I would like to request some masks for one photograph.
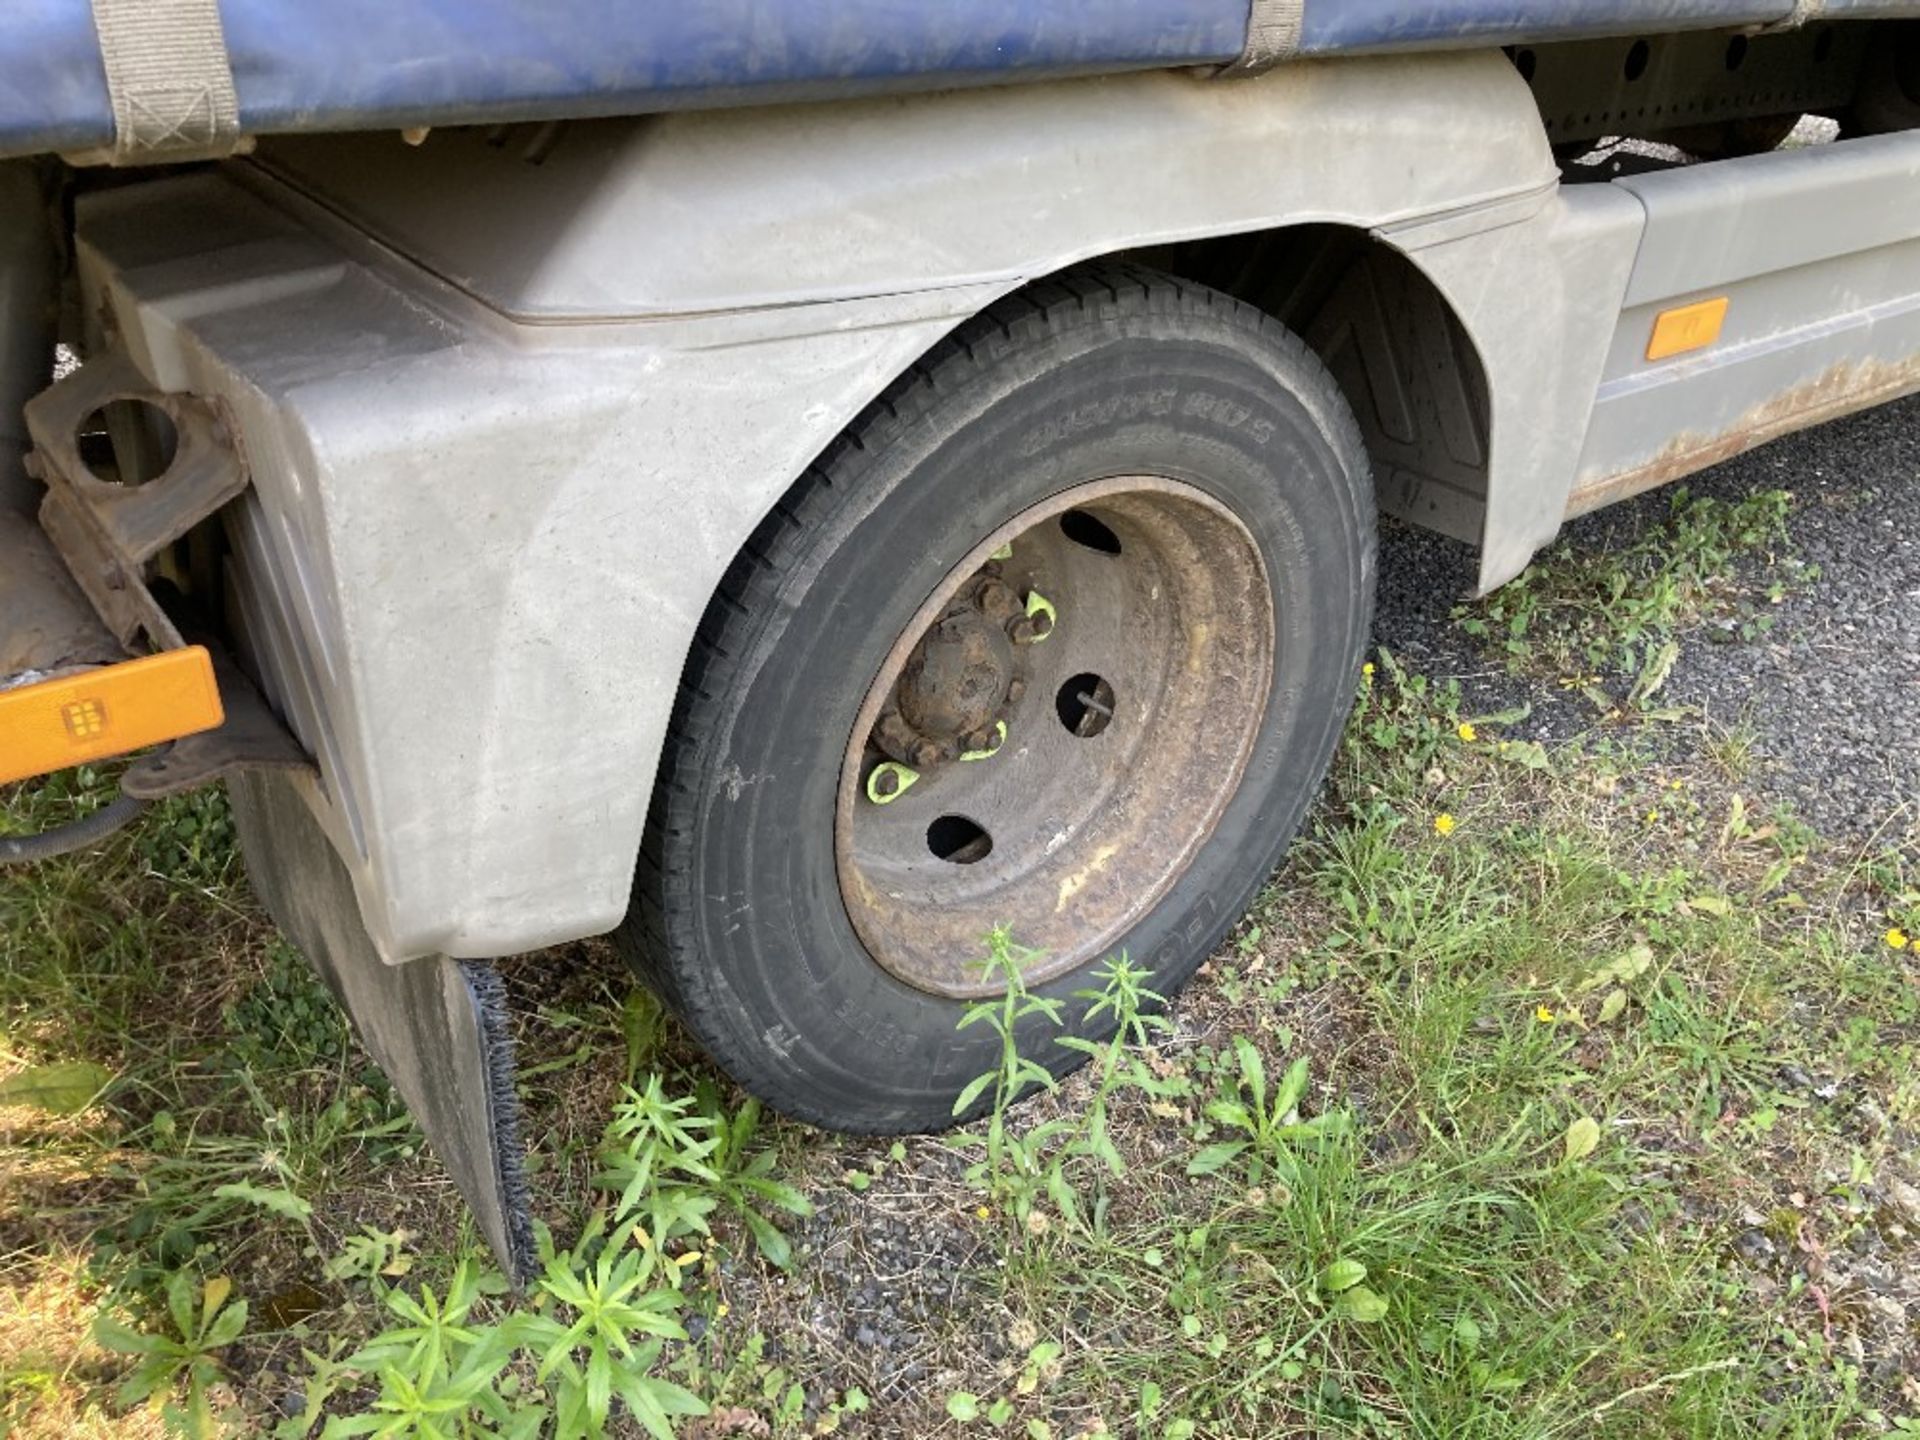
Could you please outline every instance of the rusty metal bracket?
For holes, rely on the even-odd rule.
[[[221,726],[177,740],[134,761],[121,777],[121,791],[140,800],[153,800],[186,791],[240,770],[315,770],[313,762],[267,705],[261,694],[225,651],[208,637],[196,635],[193,640],[208,647],[226,716]]]
[[[197,396],[159,392],[148,383],[126,352],[115,350],[90,361],[28,402],[24,412],[35,449],[26,459],[29,470],[49,486],[39,518],[78,583],[119,641],[129,645],[143,631],[157,647],[181,645],[181,635],[145,586],[143,567],[156,553],[243,492],[251,477],[232,433],[213,403]],[[173,457],[162,473],[141,483],[119,484],[94,476],[79,452],[79,429],[92,413],[116,401],[138,401],[164,414],[177,437]]]
[[[185,644],[181,631],[147,584],[145,565],[161,550],[244,492],[251,478],[233,432],[214,402],[192,395],[161,392],[150,385],[125,350],[112,350],[90,361],[28,402],[24,412],[34,447],[27,468],[48,486],[40,511],[41,527],[90,604],[122,646],[133,648],[139,636],[160,650]],[[195,636],[211,653],[226,718],[218,728],[181,739],[134,761],[122,776],[121,788],[128,796],[147,801],[188,790],[243,769],[312,770],[312,762],[243,672],[212,637]],[[139,402],[163,414],[174,433],[173,453],[158,475],[120,484],[92,473],[79,449],[80,429],[95,412],[120,401]]]

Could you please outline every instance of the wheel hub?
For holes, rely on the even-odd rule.
[[[1036,643],[1051,629],[1052,614],[1028,614],[1028,604],[1003,580],[997,558],[966,579],[944,611],[912,649],[873,729],[874,744],[897,762],[924,768],[983,753],[995,747],[1009,708],[1020,701],[1026,685],[1015,647]]]
[[[963,557],[902,633],[871,685],[850,737],[836,812],[835,847],[842,897],[861,941],[881,966],[916,987],[963,998],[993,993],[1000,984],[982,972],[986,933],[1000,924],[1037,956],[1024,977],[1035,984],[1113,951],[1186,869],[1234,792],[1268,702],[1274,637],[1271,591],[1253,538],[1229,511],[1196,488],[1163,477],[1127,476],[1079,485],[1019,515]]]
[[[946,615],[921,641],[909,659],[896,692],[899,713],[906,722],[922,734],[951,745],[984,730],[999,716],[1013,672],[1012,645],[1003,631],[992,625],[972,605]]]

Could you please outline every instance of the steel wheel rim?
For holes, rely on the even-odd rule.
[[[835,858],[843,904],[862,943],[882,969],[920,990],[965,999],[999,993],[1005,984],[983,970],[987,930],[1002,924],[1031,956],[1022,982],[1038,985],[1109,953],[1186,871],[1234,794],[1267,710],[1275,635],[1272,594],[1257,545],[1240,520],[1201,489],[1164,476],[1128,475],[1079,484],[1027,509],[980,542],[951,570],[900,634],[870,685],[848,739],[835,809]],[[985,728],[1008,727],[990,757],[905,765],[917,777],[886,797],[883,782],[899,783],[907,735],[945,743],[948,754],[970,743],[951,729],[962,724],[977,743],[988,698],[1003,684],[1000,706]],[[981,576],[997,579],[1023,601],[1003,626],[1004,596],[965,600],[984,586]],[[1051,606],[1059,618],[1042,639],[1020,618]],[[1010,626],[1026,639],[995,639]]]

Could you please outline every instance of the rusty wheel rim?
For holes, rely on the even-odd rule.
[[[1023,512],[970,550],[905,627],[871,683],[848,740],[835,810],[835,858],[842,898],[855,931],[876,962],[902,981],[932,993],[971,999],[1004,989],[983,967],[987,931],[1001,925],[1031,954],[1022,982],[1039,985],[1110,953],[1186,871],[1234,794],[1268,707],[1275,630],[1271,591],[1256,542],[1234,514],[1194,486],[1159,476],[1123,476],[1077,485]]]

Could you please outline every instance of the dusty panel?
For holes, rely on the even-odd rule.
[[[415,149],[386,134],[275,141],[261,147],[259,161],[490,306],[522,319],[549,321],[761,308],[1021,280],[1112,250],[1320,218],[1378,226],[1539,189],[1557,176],[1526,87],[1502,55],[1487,53],[1302,64],[1231,84],[1160,72],[988,91],[570,125],[536,163],[478,130],[437,132]]]
[[[1920,134],[1893,134],[1776,152],[1624,178],[1613,183],[1638,197],[1648,213],[1647,228],[1625,300],[1630,307],[1862,252],[1920,235]]]
[[[1920,389],[1920,135],[1904,134],[1849,141],[1807,152],[1760,156],[1623,182],[1647,206],[1648,231],[1608,357],[1569,506],[1574,514],[1703,468],[1780,434]],[[1655,362],[1646,358],[1648,338],[1661,311],[1717,294],[1729,299],[1720,337],[1712,345]]]
[[[1920,391],[1920,324],[1909,323],[1879,337],[1904,358],[1889,360],[1868,355],[1836,361],[1808,379],[1797,378],[1809,361],[1806,355],[1788,357],[1774,369],[1780,379],[1750,382],[1748,388],[1767,390],[1766,397],[1729,419],[1699,413],[1680,387],[1664,398],[1663,417],[1651,423],[1679,425],[1651,455],[1610,469],[1599,466],[1583,471],[1568,501],[1569,518],[1668,483],[1731,458],[1778,436]],[[1852,350],[1852,344],[1820,349]]]
[[[1533,212],[1493,232],[1460,235],[1439,222],[1388,233],[1445,293],[1474,344],[1485,371],[1490,412],[1486,496],[1478,589],[1485,591],[1515,576],[1559,528],[1641,233],[1643,210],[1633,197],[1613,186],[1564,187]]]

